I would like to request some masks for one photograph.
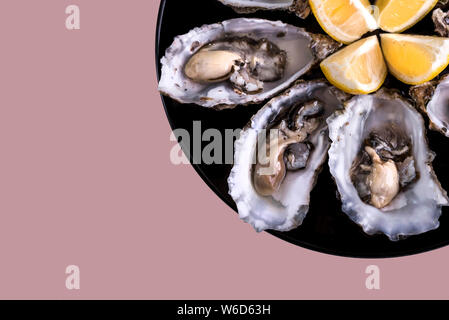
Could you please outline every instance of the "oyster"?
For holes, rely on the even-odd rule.
[[[341,199],[343,211],[368,234],[383,233],[393,240],[398,240],[406,236],[423,233],[438,227],[441,207],[449,205],[446,193],[438,182],[431,165],[434,155],[428,148],[425,136],[424,122],[420,114],[404,99],[397,93],[381,90],[375,95],[357,96],[349,101],[344,112],[337,112],[328,119],[329,130],[332,143],[329,153],[329,168],[336,182]]]
[[[447,75],[438,80],[429,82],[416,86],[410,88],[410,94],[413,99],[421,110],[428,115],[430,122],[430,128],[440,132],[448,137],[449,137],[449,114],[448,110],[449,104],[449,76]]]
[[[293,82],[310,70],[312,66],[340,47],[338,43],[328,37],[309,33],[302,29],[282,23],[259,19],[248,19],[240,18],[194,29],[187,34],[177,37],[162,59],[162,70],[159,85],[159,91],[182,103],[195,103],[204,107],[231,108],[237,105],[263,102],[289,87]]]
[[[432,19],[435,25],[435,30],[440,36],[444,37],[448,37],[449,35],[449,16],[448,12],[444,12],[442,9],[438,8],[434,10],[432,15]]]
[[[300,81],[285,93],[271,100],[256,114],[235,143],[234,166],[228,179],[229,191],[237,206],[240,218],[249,223],[258,231],[269,229],[288,231],[300,225],[308,212],[311,191],[315,184],[317,176],[326,157],[330,143],[327,131],[326,118],[343,105],[338,98],[347,98],[344,94],[340,95],[337,89],[320,80],[308,82]]]
[[[439,0],[437,4],[436,3],[436,8],[433,12],[432,15],[432,19],[434,23],[435,27],[435,31],[441,36],[444,37],[448,37],[449,35],[449,12],[443,10],[448,10],[449,4],[449,0]]]
[[[238,13],[252,13],[258,10],[288,10],[295,13],[299,18],[306,19],[309,15],[311,11],[307,0],[280,0],[276,1],[268,0],[218,0],[223,4],[231,7]]]

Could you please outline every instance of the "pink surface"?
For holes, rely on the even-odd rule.
[[[170,130],[157,90],[154,61],[154,37],[159,0],[115,0],[75,1],[47,0],[2,0],[0,4],[1,55],[0,82],[0,165],[0,298],[234,298],[273,299],[340,298],[449,298],[448,248],[406,258],[382,260],[361,260],[335,257],[312,252],[284,242],[265,233],[257,234],[237,217],[206,185],[190,166],[173,166],[168,157],[173,144],[169,139]],[[65,30],[65,6],[78,3],[81,10],[81,31]],[[381,291],[368,291],[365,286],[365,267],[376,263],[381,269]],[[79,265],[81,273],[81,290],[68,291],[65,286],[65,267],[72,264]]]

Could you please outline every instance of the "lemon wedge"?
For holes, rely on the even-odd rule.
[[[381,34],[381,40],[382,50],[390,72],[398,79],[406,84],[415,85],[424,83],[434,78],[442,72],[449,65],[449,38],[445,38],[433,36],[402,35],[400,34]]]
[[[376,36],[372,36],[361,40],[350,45],[329,57],[322,62],[320,66],[324,74],[330,83],[342,90],[351,94],[368,94],[377,90],[381,87],[387,76],[387,69],[378,40]]]
[[[371,6],[369,0],[309,0],[311,8],[317,20],[325,32],[337,41],[347,44],[355,41],[361,38],[366,33],[374,30],[378,28],[376,20],[371,13]]]
[[[439,0],[377,0],[375,5],[378,9],[378,24],[381,29],[385,31],[399,33],[411,27],[418,22],[433,9]]]

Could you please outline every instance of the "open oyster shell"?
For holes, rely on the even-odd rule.
[[[173,43],[167,50],[161,61],[162,69],[159,85],[159,91],[181,103],[194,103],[205,107],[224,108],[231,108],[238,105],[263,102],[289,87],[293,82],[311,69],[314,65],[339,48],[340,44],[326,36],[308,33],[303,29],[277,21],[277,22],[259,19],[252,19],[241,18],[224,21],[216,24],[202,26],[192,30],[187,34],[176,37]],[[245,92],[233,86],[229,80],[209,82],[204,83],[193,80],[186,75],[185,67],[200,50],[210,47],[210,44],[219,41],[230,42],[234,39],[251,39],[247,41],[266,41],[280,50],[285,57],[285,65],[281,77],[274,81],[263,82],[263,88],[256,92]],[[262,62],[259,66],[267,65]],[[217,61],[213,58],[211,62]]]
[[[330,143],[327,130],[326,118],[343,105],[339,99],[348,97],[339,94],[338,90],[323,81],[304,82],[300,81],[286,92],[270,101],[253,117],[248,125],[242,132],[235,144],[234,166],[228,179],[229,191],[237,206],[240,218],[252,225],[258,231],[272,229],[282,231],[287,231],[300,226],[308,211],[311,191],[315,184],[317,176],[326,158]],[[323,108],[315,128],[303,142],[311,146],[306,166],[296,171],[287,171],[283,180],[278,189],[270,195],[263,196],[256,190],[254,182],[255,168],[258,146],[258,140],[263,131],[270,128],[283,119],[299,106],[305,105],[311,101],[315,105],[321,104]]]
[[[338,188],[341,198],[343,211],[368,234],[383,233],[393,240],[398,240],[406,236],[419,234],[435,229],[439,226],[439,218],[441,214],[441,207],[449,205],[446,193],[438,182],[431,165],[434,155],[428,148],[425,133],[424,122],[420,114],[404,99],[398,94],[382,90],[375,95],[357,96],[349,101],[344,112],[337,112],[328,119],[329,130],[332,143],[329,153],[329,166]],[[353,166],[369,135],[374,131],[394,127],[399,127],[410,142],[412,159],[416,172],[414,176],[415,180],[406,187],[401,189],[388,205],[380,209],[373,204],[362,201],[359,190],[355,188],[351,175]]]
[[[449,83],[449,75],[446,75],[438,80],[432,81],[416,86],[410,88],[410,94],[413,99],[420,110],[428,115],[430,122],[430,128],[433,130],[438,131],[448,137],[449,137]]]
[[[277,1],[267,0],[218,0],[222,3],[233,8],[237,13],[251,13],[260,10],[288,10],[295,13],[300,18],[304,19],[308,17],[311,11],[310,7],[307,0],[281,0]]]

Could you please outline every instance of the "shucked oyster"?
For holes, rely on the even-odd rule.
[[[420,109],[427,114],[430,120],[430,128],[440,132],[448,137],[449,137],[449,76],[445,76],[439,80],[428,82],[427,83],[410,88],[410,94]]]
[[[162,71],[159,86],[159,91],[182,103],[194,103],[206,107],[231,108],[240,104],[259,103],[286,89],[297,79],[309,70],[316,62],[320,61],[339,47],[338,43],[325,36],[311,34],[299,28],[279,22],[256,19],[245,19],[241,18],[197,28],[184,35],[177,37],[162,59]]]
[[[271,0],[219,0],[220,2],[233,8],[236,12],[241,13],[250,13],[254,12],[258,10],[288,10],[295,13],[299,17],[303,19],[307,18],[311,11],[307,0],[279,0],[275,1]]]
[[[434,155],[428,148],[425,136],[424,122],[419,113],[397,94],[383,91],[375,95],[355,97],[348,102],[344,112],[338,112],[328,119],[329,129],[332,145],[329,151],[329,166],[338,188],[343,205],[342,209],[353,221],[362,226],[367,234],[384,233],[392,240],[398,240],[403,237],[422,233],[437,228],[439,224],[438,220],[441,214],[441,207],[449,205],[447,196],[436,178],[431,165]]]
[[[273,99],[264,106],[251,120],[248,127],[244,129],[235,144],[234,166],[228,179],[229,192],[237,205],[241,219],[249,223],[258,231],[273,229],[281,231],[288,231],[300,225],[305,217],[309,207],[310,193],[316,181],[317,174],[326,158],[328,149],[330,144],[327,131],[326,118],[341,106],[337,89],[330,87],[322,80],[312,82],[299,82],[284,94]]]
[[[286,68],[287,60],[287,53],[271,42],[266,39],[257,40],[247,37],[238,37],[215,41],[205,46],[190,58],[184,68],[185,75],[191,80],[200,83],[211,83],[222,82],[227,80],[238,90],[249,94],[258,93],[264,89],[264,83],[277,81],[282,79]]]

